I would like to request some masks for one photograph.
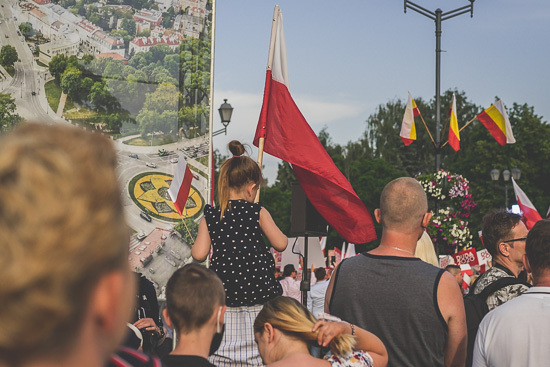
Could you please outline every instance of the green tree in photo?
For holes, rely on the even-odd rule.
[[[136,34],[136,24],[134,20],[125,18],[125,19],[122,20],[121,25],[122,30],[126,31],[128,35],[133,36],[137,35]]]
[[[4,93],[0,93],[0,132],[6,132],[12,129],[15,125],[23,120],[22,117],[15,113],[16,109],[15,99],[9,94]]]
[[[3,66],[13,66],[14,64],[18,59],[18,55],[16,50],[14,46],[8,45],[4,45],[0,50],[0,64]]]
[[[67,67],[67,58],[64,54],[61,54],[54,56],[49,63],[48,67],[49,69],[50,74],[54,77],[57,83],[60,83],[61,79],[61,75],[65,72],[65,70]]]

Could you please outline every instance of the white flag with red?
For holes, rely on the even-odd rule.
[[[180,153],[177,166],[172,182],[168,190],[169,195],[175,206],[179,214],[182,215],[189,195],[191,184],[193,177],[192,173],[185,159]]]
[[[523,220],[527,228],[527,229],[531,229],[537,221],[541,220],[542,218],[532,203],[521,188],[520,188],[512,177],[512,181],[517,202],[520,208],[523,213]]]

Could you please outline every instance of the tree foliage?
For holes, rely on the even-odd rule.
[[[18,54],[14,46],[8,45],[4,45],[0,50],[0,64],[3,66],[13,66],[13,65],[18,59]]]
[[[15,99],[9,94],[4,93],[0,93],[0,132],[6,132],[12,129],[15,125],[23,120],[22,117],[15,113],[16,109]]]

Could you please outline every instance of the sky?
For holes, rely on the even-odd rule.
[[[250,145],[252,158],[257,158],[257,151],[252,142],[261,107],[274,5],[279,5],[283,13],[291,96],[316,134],[325,127],[335,143],[342,144],[357,140],[365,131],[367,118],[382,104],[395,99],[406,101],[409,90],[415,98],[432,99],[435,94],[435,21],[408,9],[405,14],[402,0],[352,0],[343,2],[320,0],[281,0],[274,2],[263,0],[221,0],[216,2],[214,88],[214,130],[222,127],[217,110],[225,97],[234,109],[227,136],[221,135],[214,137],[214,148],[228,156],[227,143],[234,138]],[[550,118],[550,106],[548,102],[550,83],[550,0],[476,0],[473,17],[468,13],[443,21],[441,47],[441,92],[451,88],[465,91],[469,101],[489,108],[497,95],[507,105],[528,103],[547,122]],[[434,12],[439,8],[445,13],[470,4],[467,0],[418,0],[414,3]],[[279,159],[264,154],[265,175],[270,185],[275,182]],[[458,115],[459,127],[465,123]]]

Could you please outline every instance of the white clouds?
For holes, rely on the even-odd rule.
[[[252,150],[251,156],[257,160],[257,149],[252,144],[261,107],[263,94],[244,93],[239,91],[215,89],[213,126],[214,131],[222,127],[217,110],[225,97],[234,109],[227,136],[221,135],[214,137],[214,148],[219,150],[223,154],[227,155],[227,142],[236,139],[251,146]],[[327,102],[312,96],[299,95],[294,98],[296,103],[313,130],[317,133],[325,126],[336,129],[343,120],[355,120],[362,121],[366,118],[364,105],[342,102]],[[279,159],[264,154],[264,161],[265,168],[264,176],[268,178],[270,184],[275,181]]]

